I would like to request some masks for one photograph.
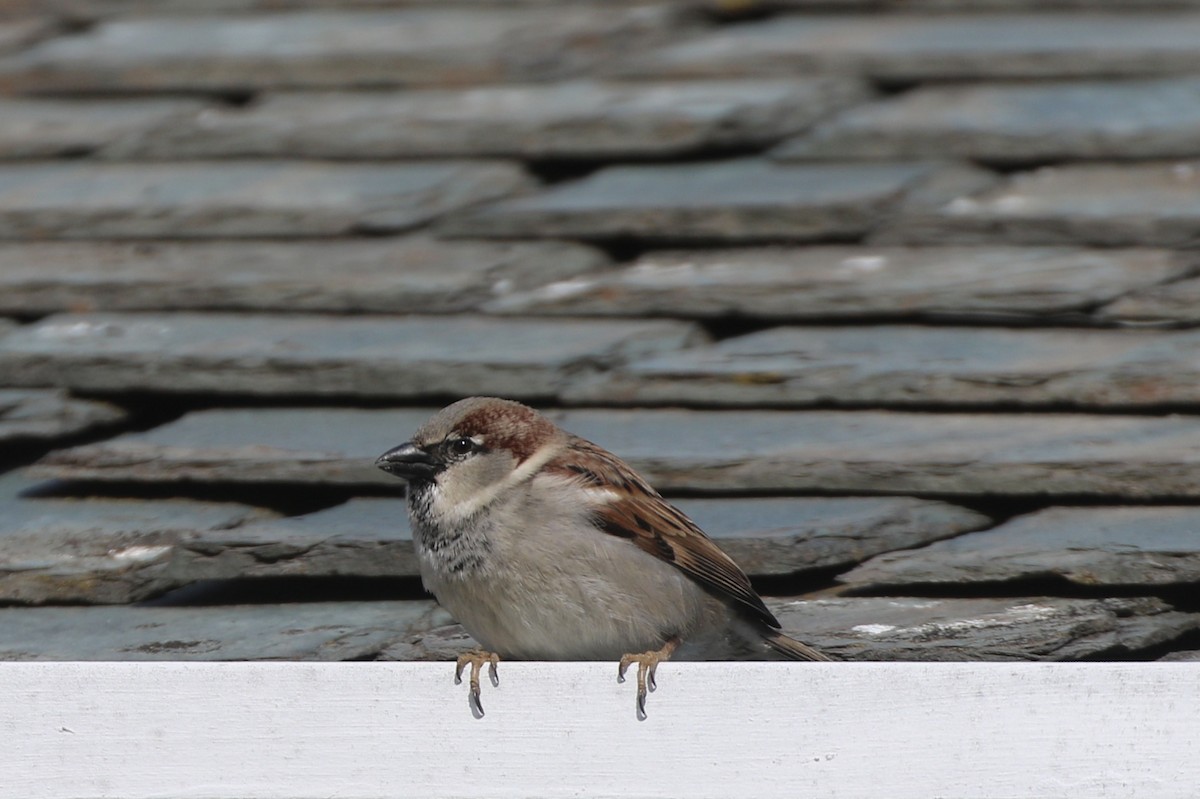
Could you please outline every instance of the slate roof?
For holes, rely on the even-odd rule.
[[[438,659],[470,643],[419,588],[400,484],[371,465],[439,405],[466,394],[497,394],[526,400],[636,464],[743,563],[789,632],[846,659],[1189,659],[1200,646],[1200,9],[1197,0],[980,0],[580,0],[0,0],[0,659]]]

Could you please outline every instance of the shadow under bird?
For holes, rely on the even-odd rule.
[[[566,432],[531,407],[499,398],[475,397],[458,401],[435,414],[405,443],[379,456],[378,467],[408,481],[407,502],[423,583],[483,648],[459,657],[455,681],[470,664],[469,697],[473,713],[482,717],[479,674],[487,663],[492,684],[498,684],[496,665],[500,658],[526,660],[619,660],[619,681],[633,663],[638,665],[637,716],[644,719],[647,688],[654,691],[656,665],[669,658],[691,660],[780,659],[824,661],[830,658],[778,631],[780,626],[739,567],[694,522],[667,501],[622,460],[597,445]]]

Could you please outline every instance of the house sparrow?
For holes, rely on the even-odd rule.
[[[597,445],[566,432],[530,407],[504,399],[476,397],[458,401],[434,415],[405,443],[379,456],[378,467],[408,481],[407,501],[423,583],[484,648],[459,658],[456,683],[468,663],[471,667],[469,698],[474,714],[482,716],[478,673],[486,662],[494,685],[498,658],[541,660],[619,660],[618,681],[633,663],[638,664],[637,716],[644,719],[647,686],[653,691],[656,666],[664,659],[831,659],[778,631],[780,626],[738,566],[683,513],[671,505],[626,463]]]

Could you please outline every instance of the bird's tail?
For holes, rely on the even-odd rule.
[[[789,659],[799,661],[834,661],[832,657],[826,655],[780,632],[772,630],[764,634],[764,641],[771,649]]]

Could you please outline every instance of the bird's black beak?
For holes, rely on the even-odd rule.
[[[438,469],[438,465],[428,452],[411,442],[407,442],[386,452],[376,460],[376,466],[388,473],[407,480],[431,479]]]

